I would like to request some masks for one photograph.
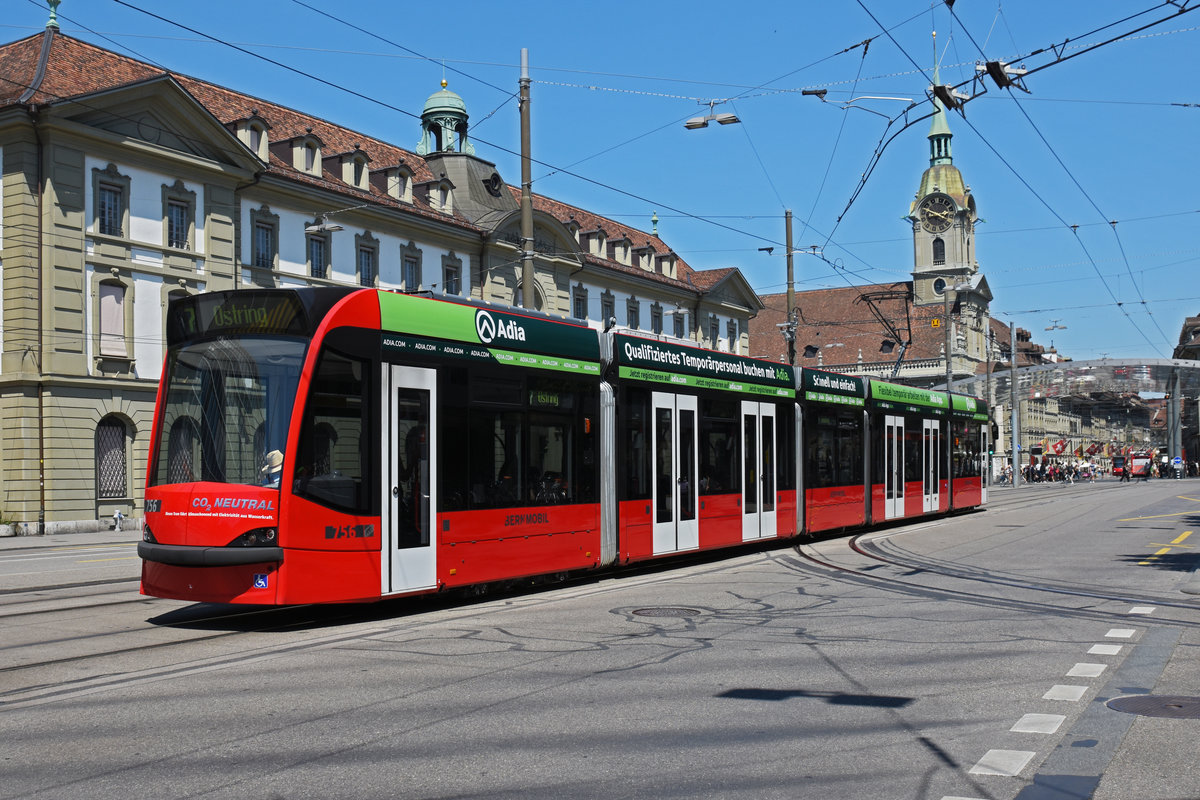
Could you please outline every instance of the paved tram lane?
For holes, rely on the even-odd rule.
[[[45,536],[0,537],[0,593],[10,593],[43,588],[54,588],[112,582],[138,580],[141,562],[136,553],[136,544],[141,535],[135,531],[122,530],[75,534],[57,534]]]
[[[993,507],[983,513],[889,529],[856,539],[828,539],[797,550],[782,548],[470,602],[396,602],[364,608],[292,609],[270,617],[158,600],[96,608],[64,633],[50,616],[8,614],[25,595],[0,596],[0,642],[20,624],[22,638],[41,632],[42,641],[0,650],[13,665],[26,649],[43,654],[66,648],[84,658],[0,672],[1,797],[74,797],[185,797],[485,797],[1003,798],[1096,797],[1183,798],[1200,796],[1200,776],[1194,775],[1196,721],[1116,712],[1106,702],[1121,695],[1198,695],[1199,599],[1181,591],[1194,565],[1183,546],[1142,563],[1194,525],[1187,485],[1162,481],[1133,489],[1119,484],[993,492]],[[85,651],[106,634],[153,642],[88,660]]]

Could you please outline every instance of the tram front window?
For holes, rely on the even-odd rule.
[[[164,373],[166,387],[159,419],[158,453],[150,484],[161,485],[199,481],[272,486],[278,487],[276,464],[286,452],[286,438],[307,341],[290,337],[248,337],[236,339],[223,338],[187,345],[169,353]]]

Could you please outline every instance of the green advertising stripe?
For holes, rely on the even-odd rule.
[[[560,371],[577,372],[594,375],[599,375],[601,370],[599,363],[553,357],[520,352],[491,349],[490,353],[498,363]]]
[[[794,390],[749,383],[737,382],[726,380],[685,375],[634,367],[620,367],[618,373],[621,378],[690,387],[712,389],[787,398],[794,397]]]
[[[863,407],[866,404],[864,398],[844,395],[831,394],[823,392],[810,391],[805,393],[805,399],[811,402],[815,402]]]
[[[382,346],[387,351],[497,363],[508,365],[595,375],[600,375],[600,363],[594,362],[488,348],[480,345],[450,343],[397,334],[383,334]]]

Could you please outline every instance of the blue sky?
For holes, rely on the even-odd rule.
[[[849,100],[868,96],[912,99],[907,121],[924,116],[935,57],[943,84],[970,80],[977,60],[1010,60],[1036,71],[1024,80],[1029,92],[998,90],[990,80],[962,88],[977,95],[950,119],[954,158],[980,207],[976,255],[994,293],[993,316],[1031,330],[1035,340],[1073,358],[1169,358],[1185,317],[1200,314],[1200,96],[1195,76],[1200,48],[1200,12],[1177,14],[1197,0],[1114,2],[1099,0],[958,0],[951,15],[944,3],[879,0],[734,4],[710,2],[610,3],[568,7],[556,2],[336,3],[325,0],[210,1],[196,4],[119,0],[64,0],[58,11],[63,32],[150,62],[309,112],[412,150],[418,141],[420,108],[444,76],[467,103],[478,156],[495,162],[510,184],[520,182],[517,88],[521,47],[530,52],[535,191],[647,230],[657,212],[660,235],[696,269],[738,266],[760,294],[785,290],[784,209],[794,214],[797,289],[823,288],[907,279],[912,268],[911,232],[904,218],[928,159],[928,119],[904,128],[906,100]],[[0,40],[15,40],[41,29],[48,15],[43,2],[12,0],[0,30]],[[682,123],[716,98],[743,123],[687,131]],[[340,90],[170,24],[175,22],[345,88]],[[801,91],[826,88],[826,103]]]

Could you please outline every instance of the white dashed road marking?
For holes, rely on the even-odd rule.
[[[1116,655],[1120,653],[1123,647],[1122,645],[1114,645],[1096,644],[1088,650],[1088,654],[1097,655]]]
[[[1076,685],[1054,685],[1043,697],[1043,699],[1050,700],[1061,700],[1075,702],[1079,701],[1087,691],[1088,687]]]
[[[1106,634],[1106,638],[1122,638],[1127,639],[1131,638],[1135,635],[1136,631],[1135,629],[1120,628],[1113,628]]]
[[[1010,776],[1015,776],[1024,768],[1035,755],[1033,751],[1023,751],[1001,750],[994,749],[988,751],[978,763],[969,770],[970,774]]]
[[[1054,734],[1065,720],[1065,715],[1059,715],[1031,713],[1024,716],[1009,730],[1013,732],[1027,733]]]
[[[1071,677],[1099,677],[1105,670],[1107,665],[1103,664],[1089,663],[1077,663],[1074,667],[1065,674]]]
[[[1156,610],[1155,607],[1147,606],[1136,606],[1130,609],[1129,614],[1144,615],[1150,615]]]

